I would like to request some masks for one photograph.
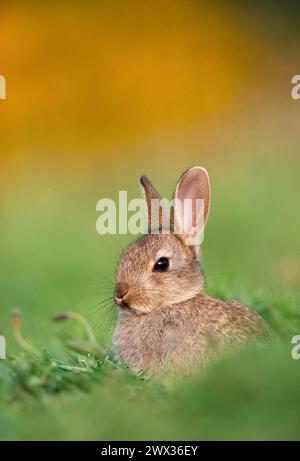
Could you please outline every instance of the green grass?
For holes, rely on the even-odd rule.
[[[300,398],[299,379],[299,363],[290,359],[290,350],[275,343],[267,346],[260,345],[247,348],[237,354],[224,354],[217,363],[210,365],[204,375],[192,380],[156,382],[134,376],[126,369],[117,367],[108,360],[96,360],[90,356],[59,361],[44,351],[40,359],[20,356],[18,360],[12,359],[0,367],[1,392],[0,417],[1,438],[9,439],[158,439],[298,439],[300,434],[299,403]]]
[[[47,190],[49,184],[29,186],[20,195],[16,192],[2,208],[0,290],[1,294],[0,331],[7,339],[8,360],[0,362],[0,439],[276,439],[300,439],[300,361],[291,359],[291,337],[300,333],[299,252],[299,218],[295,211],[295,172],[278,168],[266,174],[255,174],[255,189],[252,185],[253,175],[241,171],[229,182],[212,166],[214,201],[203,247],[203,262],[207,278],[207,289],[210,294],[222,298],[237,298],[253,306],[271,325],[279,337],[272,343],[246,347],[233,354],[227,351],[201,375],[192,379],[164,379],[159,382],[135,376],[126,368],[117,366],[106,356],[75,352],[63,344],[68,335],[80,342],[86,340],[80,325],[71,321],[62,325],[53,323],[51,317],[59,312],[71,310],[81,312],[93,326],[99,344],[109,349],[114,321],[113,309],[100,302],[111,294],[118,255],[130,239],[126,236],[99,237],[95,231],[96,214],[94,205],[101,196],[112,196],[116,190],[127,185],[116,182],[100,193],[93,180],[84,193],[78,188],[69,193],[61,183],[57,192]],[[17,306],[22,309],[22,331],[25,338],[41,352],[39,356],[28,354],[14,341],[10,321],[10,310]],[[138,186],[130,188],[131,195],[137,194]],[[278,191],[279,177],[282,185]]]

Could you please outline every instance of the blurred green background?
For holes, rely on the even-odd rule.
[[[100,386],[96,385],[87,393],[76,392],[23,402],[1,403],[0,420],[0,437],[24,439],[60,438],[99,439],[299,438],[300,432],[300,363],[290,358],[290,339],[300,332],[299,290],[300,280],[299,191],[300,103],[291,98],[291,77],[299,72],[299,5],[295,2],[262,3],[258,6],[230,1],[204,2],[175,0],[163,2],[35,2],[1,1],[0,73],[7,78],[7,99],[0,101],[0,205],[1,228],[0,251],[0,333],[7,337],[7,354],[20,353],[11,333],[10,310],[18,305],[23,311],[23,332],[37,348],[45,347],[56,353],[59,347],[50,318],[58,312],[69,310],[81,312],[89,319],[102,343],[109,347],[114,315],[100,304],[113,290],[115,268],[121,251],[134,237],[130,236],[99,236],[96,232],[96,202],[103,197],[118,198],[118,190],[128,190],[130,199],[139,196],[139,175],[147,174],[164,197],[170,197],[178,178],[185,169],[196,164],[207,167],[212,181],[212,206],[202,250],[208,293],[223,298],[234,297],[254,306],[279,334],[281,347],[253,348],[219,362],[198,379],[176,385],[143,384],[117,371],[108,375]]]

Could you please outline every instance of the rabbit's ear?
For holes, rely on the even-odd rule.
[[[148,219],[148,232],[151,233],[151,231],[158,232],[162,229],[162,210],[159,204],[161,199],[158,193],[147,177],[143,175],[141,176],[140,181],[142,188],[144,197],[146,202]]]
[[[177,184],[174,200],[171,222],[171,226],[174,233],[181,235],[185,243],[191,246],[197,255],[199,254],[200,237],[202,233],[209,214],[210,202],[210,198],[211,194],[209,177],[207,171],[201,167],[197,166],[188,170],[180,179]]]

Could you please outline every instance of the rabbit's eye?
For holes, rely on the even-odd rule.
[[[167,271],[169,267],[169,259],[166,257],[160,257],[156,262],[154,265],[153,270],[153,271],[157,271],[162,272]]]

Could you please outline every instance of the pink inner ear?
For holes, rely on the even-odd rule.
[[[186,232],[188,230],[186,226],[188,223],[198,227],[200,226],[203,227],[206,221],[208,214],[209,210],[210,198],[210,188],[208,176],[205,170],[198,168],[194,168],[189,171],[182,179],[179,185],[177,192],[177,198],[182,202],[186,199],[193,199],[193,204],[192,209],[188,211],[189,216],[184,216],[183,223],[183,227]],[[204,208],[202,218],[196,215],[196,199],[203,200],[202,205]],[[193,213],[191,218],[190,213]]]

